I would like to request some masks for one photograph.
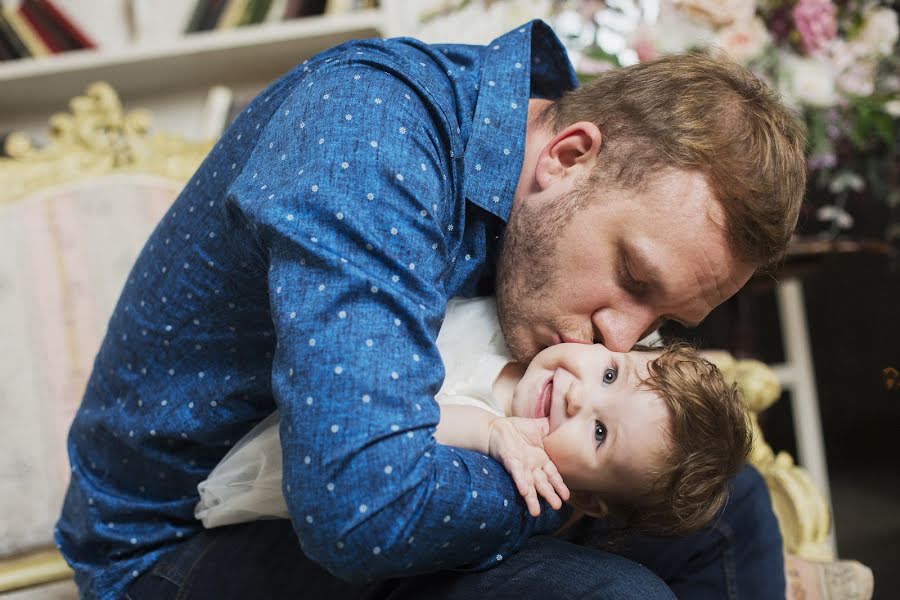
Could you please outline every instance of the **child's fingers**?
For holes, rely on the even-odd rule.
[[[523,498],[527,498],[529,492],[533,490],[533,477],[530,471],[523,466],[522,463],[516,460],[510,460],[506,466],[507,470],[510,474],[520,494]]]
[[[536,469],[534,473],[535,488],[540,495],[555,509],[559,509],[562,505],[562,501],[561,501],[553,487],[549,482],[543,470]]]
[[[519,493],[524,499],[530,514],[535,517],[539,516],[540,512],[540,506],[534,484],[534,478],[531,471],[525,468],[520,461],[512,460],[506,466],[507,470],[511,475]]]
[[[558,470],[552,462],[548,462],[544,465],[543,469],[550,483],[554,488],[561,499],[564,501],[568,500],[570,496],[570,492]]]
[[[531,516],[536,517],[540,515],[540,504],[536,492],[533,486],[525,497],[525,501]]]

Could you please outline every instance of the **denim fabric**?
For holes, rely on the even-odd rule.
[[[297,539],[287,521],[264,521],[204,531],[138,579],[128,593],[131,600],[186,598],[331,598],[401,599],[540,598],[663,599],[675,595],[681,600],[783,600],[785,585],[781,538],[764,482],[756,471],[748,466],[734,479],[731,500],[715,523],[696,534],[678,539],[653,539],[633,534],[609,547],[610,535],[601,521],[591,521],[567,541],[538,535],[527,542],[523,549],[492,569],[475,573],[446,571],[364,585],[350,584],[337,579],[308,559],[297,547]]]
[[[285,496],[303,552],[344,579],[367,581],[453,566],[481,568],[500,562],[533,535],[556,529],[568,514],[546,509],[538,520],[529,517],[508,475],[498,463],[477,453],[437,445],[432,436],[440,414],[433,398],[443,379],[442,365],[434,343],[449,296],[490,292],[499,244],[521,168],[529,97],[554,97],[577,84],[561,44],[545,24],[533,21],[485,46],[430,46],[412,39],[352,41],[298,64],[254,99],[222,137],[149,238],[125,284],[69,435],[71,482],[55,535],[85,598],[119,598],[127,584],[149,570],[161,556],[202,529],[193,516],[197,485],[237,440],[277,407],[281,412]]]
[[[783,557],[783,543],[764,480],[754,468],[747,464],[733,481],[729,501],[719,517],[709,526],[692,535],[676,539],[661,539],[632,534],[613,542],[613,551],[646,566],[662,578],[681,600],[775,600],[784,598],[786,586]],[[610,537],[602,522],[593,521],[570,541],[604,548]]]
[[[672,593],[660,579],[642,566],[618,556],[544,536],[531,538],[522,550],[494,568],[476,573],[444,572],[366,584],[352,584],[336,578],[310,560],[298,549],[296,535],[287,520],[256,522],[204,531],[171,555],[163,557],[158,564],[132,584],[125,596],[127,600],[222,600],[252,598],[281,599],[326,598],[330,600],[435,599],[441,600],[482,598],[499,599],[558,599],[649,600],[673,598]],[[254,557],[265,558],[249,564]]]

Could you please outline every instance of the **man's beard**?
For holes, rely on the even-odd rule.
[[[559,315],[550,314],[560,307],[554,307],[554,298],[559,292],[557,271],[558,241],[565,227],[569,224],[581,205],[580,195],[577,188],[538,210],[524,203],[514,206],[503,239],[498,264],[495,289],[499,321],[508,347],[515,360],[527,363],[542,349],[533,342],[534,329],[541,324],[552,326]]]

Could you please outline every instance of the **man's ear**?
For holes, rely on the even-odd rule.
[[[585,169],[590,169],[594,165],[602,143],[602,135],[598,127],[593,122],[581,121],[568,126],[552,138],[544,147],[538,157],[535,169],[535,179],[542,190],[548,188],[561,179],[568,177],[581,175]]]
[[[595,518],[602,519],[608,516],[609,512],[609,508],[607,504],[600,496],[598,492],[584,491],[573,491],[568,501],[573,507],[590,516]]]

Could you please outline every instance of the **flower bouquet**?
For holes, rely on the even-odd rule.
[[[608,0],[604,2],[586,1],[558,3],[554,26],[569,47],[579,73],[587,79],[604,70],[651,59],[663,53],[696,49],[726,55],[746,66],[779,91],[786,102],[801,114],[807,125],[810,185],[800,224],[801,232],[832,239],[846,233],[856,236],[881,238],[896,244],[900,241],[900,101],[900,57],[897,50],[898,20],[896,0]]]

